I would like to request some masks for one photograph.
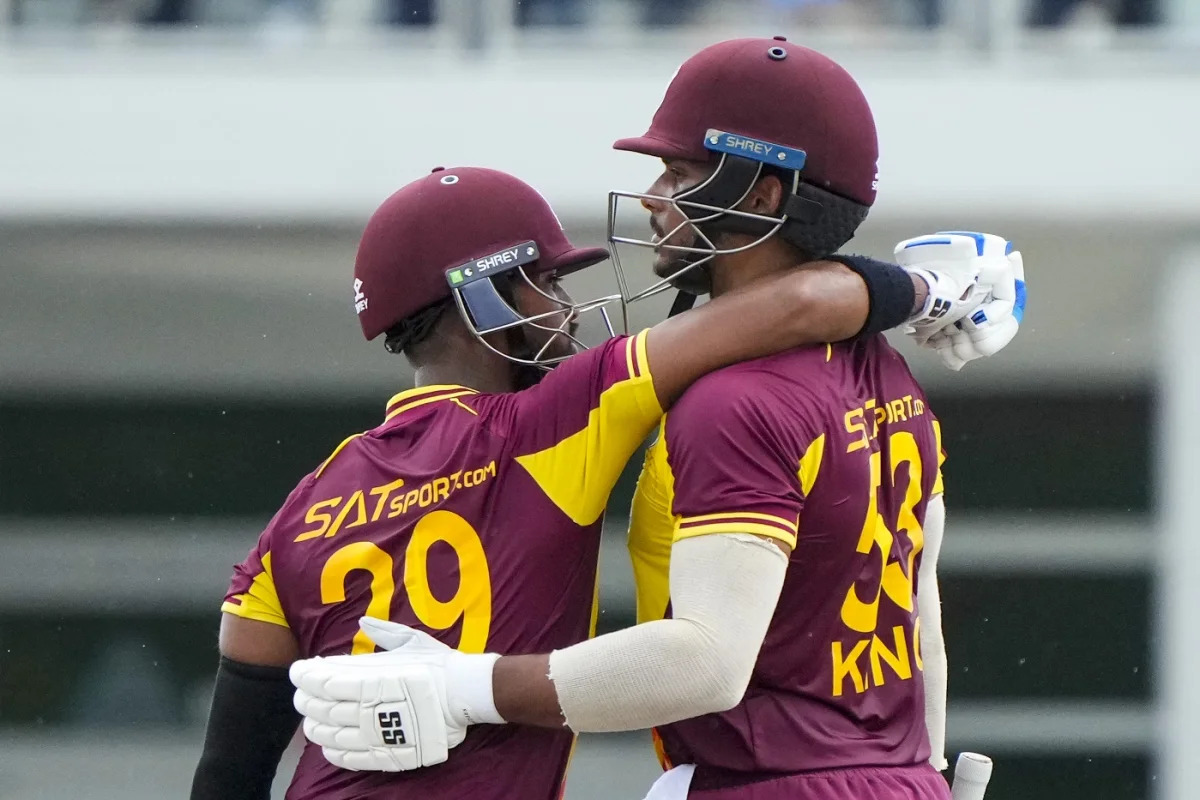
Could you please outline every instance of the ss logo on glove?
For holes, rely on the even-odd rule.
[[[939,319],[945,316],[951,310],[951,303],[943,298],[936,298],[927,316],[932,319]]]
[[[390,745],[406,744],[407,740],[405,736],[401,714],[397,711],[378,712],[378,724],[383,744]]]

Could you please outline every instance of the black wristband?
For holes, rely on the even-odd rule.
[[[869,300],[869,310],[867,320],[863,327],[852,339],[858,339],[888,330],[900,325],[910,318],[915,301],[915,292],[910,275],[901,266],[864,256],[835,254],[825,257],[829,260],[839,262],[859,275],[866,283]]]

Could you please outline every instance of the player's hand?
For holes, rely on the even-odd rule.
[[[946,366],[957,371],[969,361],[997,353],[1014,338],[1023,318],[1026,296],[1022,257],[1007,240],[995,235],[971,232],[942,232],[901,241],[894,250],[897,263],[924,278],[930,287],[928,300],[920,313],[909,321],[908,335],[921,346],[936,350]]]
[[[377,644],[389,648],[388,652],[301,660],[294,663],[288,673],[295,687],[294,706],[303,716],[304,736],[322,748],[325,758],[335,765],[350,770],[404,771],[445,762],[451,749],[463,741],[469,724],[501,721],[491,702],[491,668],[498,655],[467,655],[452,649],[425,633],[400,624],[363,617],[359,627]]]

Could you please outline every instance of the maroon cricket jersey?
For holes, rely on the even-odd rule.
[[[562,363],[531,390],[488,396],[460,386],[430,386],[400,393],[390,400],[383,424],[348,439],[293,491],[234,575],[223,611],[287,627],[295,635],[302,657],[373,652],[375,647],[357,628],[363,614],[416,626],[463,652],[542,653],[585,640],[594,626],[598,547],[603,508],[621,469],[662,415],[647,369],[645,335],[621,337]],[[325,760],[319,748],[308,742],[287,794],[289,800],[410,797],[553,798],[559,795],[573,741],[571,732],[513,726],[475,726],[445,764],[407,774],[342,771]]]
[[[802,349],[726,368],[694,383],[664,419],[662,431],[648,453],[634,503],[629,543],[638,587],[639,622],[669,615],[668,568],[671,543],[689,536],[747,531],[794,545],[780,599],[743,701],[735,709],[661,727],[658,742],[667,763],[697,763],[697,780],[706,774],[756,775],[870,765],[916,765],[928,759],[915,583],[922,545],[922,523],[929,497],[941,491],[939,426],[905,361],[880,335],[863,341]]]

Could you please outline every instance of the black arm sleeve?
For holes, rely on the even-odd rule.
[[[222,657],[219,664],[202,755],[195,772],[190,796],[191,800],[269,800],[271,787],[280,759],[301,720],[292,703],[294,690],[286,668],[248,665]]]
[[[854,338],[861,338],[885,331],[900,325],[911,317],[915,299],[915,292],[910,275],[900,266],[863,256],[835,254],[826,258],[841,263],[859,275],[866,283],[869,299],[868,321]]]

